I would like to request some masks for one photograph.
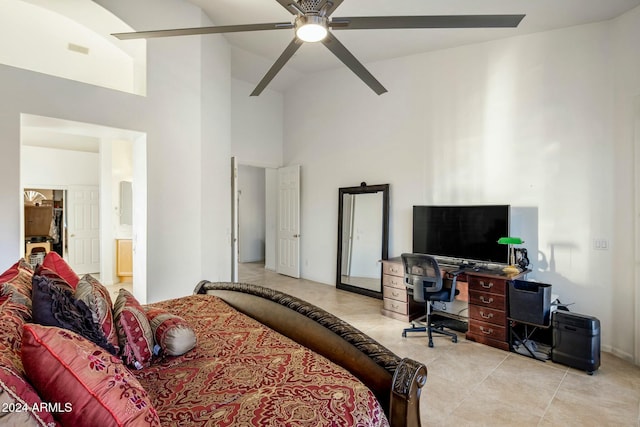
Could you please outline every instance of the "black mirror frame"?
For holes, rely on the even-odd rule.
[[[342,283],[341,279],[342,253],[343,211],[343,199],[345,194],[356,194],[375,193],[382,192],[383,197],[382,206],[382,237],[381,260],[388,260],[389,226],[389,184],[371,185],[367,185],[364,181],[359,187],[344,187],[339,189],[338,224],[336,282],[336,288],[349,291],[376,298],[383,299],[382,286],[382,273],[380,279],[381,281],[380,292],[370,290]]]

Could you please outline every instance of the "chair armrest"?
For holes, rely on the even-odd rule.
[[[464,269],[460,269],[452,272],[448,272],[448,274],[452,276],[451,293],[450,302],[451,300],[452,302],[456,295],[456,287],[457,279],[458,275],[459,275],[464,272]]]

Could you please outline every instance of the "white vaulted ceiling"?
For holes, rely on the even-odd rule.
[[[601,21],[613,18],[639,5],[640,0],[345,0],[331,16],[440,15],[479,14],[527,14],[517,29],[425,29],[403,30],[363,30],[333,31],[343,44],[364,64],[370,62],[485,41]],[[293,30],[275,30],[224,35],[230,43],[245,52],[234,52],[233,76],[255,83],[260,79],[293,38]],[[291,21],[293,16],[275,0],[188,0],[202,8],[215,25],[244,24]],[[291,74],[305,74],[345,66],[321,44],[305,43],[285,66]],[[285,75],[275,77],[269,88],[283,90],[290,82]]]

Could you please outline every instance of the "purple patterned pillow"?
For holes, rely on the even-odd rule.
[[[113,313],[123,359],[127,365],[139,369],[149,365],[153,355],[154,338],[150,325],[143,308],[131,293],[124,289],[120,289],[119,294],[114,304]]]
[[[37,275],[33,275],[33,298],[32,303],[33,321],[46,326],[55,326],[71,330],[81,335],[112,353],[116,355],[117,351],[112,344],[108,342],[99,324],[95,323],[90,309],[83,301],[75,299],[72,292],[72,288],[59,287],[54,279]]]

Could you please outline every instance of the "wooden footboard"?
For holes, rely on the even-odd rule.
[[[427,379],[427,369],[423,364],[408,358],[402,359],[367,335],[326,311],[300,299],[278,291],[253,284],[201,281],[194,290],[194,294],[209,294],[217,296],[236,309],[345,368],[358,378],[373,391],[384,409],[392,427],[407,426],[421,426],[419,404],[420,392]]]

